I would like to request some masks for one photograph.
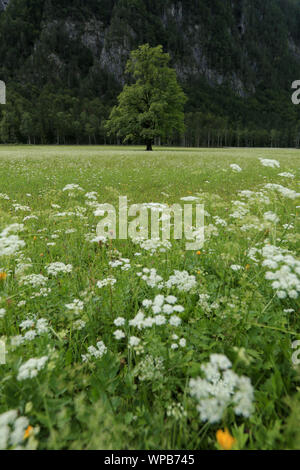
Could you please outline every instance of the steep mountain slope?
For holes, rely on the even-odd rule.
[[[5,10],[8,5],[9,1],[10,0],[0,0],[0,11]]]
[[[290,104],[290,83],[300,77],[300,0],[168,0],[48,0],[10,0],[9,5],[0,15],[0,77],[8,82],[18,94],[32,102],[46,89],[50,92],[60,90],[82,100],[99,98],[107,113],[124,83],[124,67],[131,49],[147,42],[153,45],[162,44],[165,50],[170,52],[173,64],[188,95],[187,112],[221,117],[234,127],[245,128],[263,127],[266,131],[279,130],[284,126],[297,127],[297,112]],[[45,132],[47,140],[54,130]],[[218,124],[213,126],[224,127],[224,122]],[[203,125],[204,116],[198,117]],[[65,111],[65,104],[60,111]]]

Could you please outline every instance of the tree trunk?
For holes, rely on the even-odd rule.
[[[149,151],[152,151],[153,150],[152,147],[152,141],[148,141],[147,144],[147,149],[145,150]]]

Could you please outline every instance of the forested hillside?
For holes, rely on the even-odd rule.
[[[186,105],[186,133],[185,137],[171,136],[167,144],[203,145],[288,146],[298,145],[300,136],[300,108],[291,104],[291,83],[300,78],[300,0],[51,0],[12,0],[0,2],[0,79],[6,81],[8,89],[8,104],[1,109],[0,138],[1,142],[58,143],[108,143],[103,125],[125,81],[124,68],[130,52],[140,44],[149,43],[152,47],[161,43],[170,54],[179,79],[188,97]]]

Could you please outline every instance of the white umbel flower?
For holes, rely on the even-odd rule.
[[[259,159],[261,163],[264,167],[276,168],[280,168],[280,164],[277,160],[271,159],[265,159],[261,158]]]
[[[233,171],[238,173],[242,171],[242,169],[239,165],[235,164],[231,164],[230,167],[232,170]]]
[[[29,359],[26,363],[22,364],[19,369],[17,379],[18,381],[22,381],[27,379],[29,378],[33,378],[37,376],[39,371],[41,371],[45,366],[48,360],[48,356],[44,356],[40,358],[33,358]]]
[[[114,335],[117,340],[121,340],[121,339],[125,338],[125,333],[121,330],[117,329],[119,330],[117,330],[113,333]]]
[[[129,345],[132,347],[138,346],[140,342],[140,339],[135,336],[131,336],[129,339]]]
[[[217,354],[210,355],[210,362],[201,366],[205,378],[190,379],[190,393],[198,402],[197,408],[199,412],[201,421],[207,421],[212,424],[222,420],[225,410],[232,405],[235,414],[248,418],[252,414],[253,408],[254,390],[248,377],[243,376],[239,376],[231,370],[232,364],[226,356]]]
[[[69,264],[67,265],[61,262],[55,262],[46,266],[47,273],[56,277],[58,274],[63,273],[71,273],[73,268],[71,264]]]
[[[89,346],[88,349],[88,353],[84,355],[82,355],[82,359],[84,363],[89,361],[93,358],[98,359],[102,358],[107,352],[107,348],[103,342],[104,341],[98,341],[95,348],[95,346]]]

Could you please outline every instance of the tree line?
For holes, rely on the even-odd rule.
[[[121,140],[115,135],[108,135],[105,125],[111,111],[111,107],[102,103],[101,98],[91,98],[74,96],[69,90],[61,90],[57,92],[46,88],[32,100],[25,97],[8,87],[8,100],[6,106],[0,106],[0,143],[5,144],[61,144],[65,145],[88,144],[120,144]],[[206,111],[193,110],[185,112],[185,130],[181,135],[177,133],[171,133],[163,139],[159,138],[155,139],[155,144],[192,147],[300,147],[300,121],[294,120],[282,129],[248,126],[240,122],[235,122],[226,117]]]

